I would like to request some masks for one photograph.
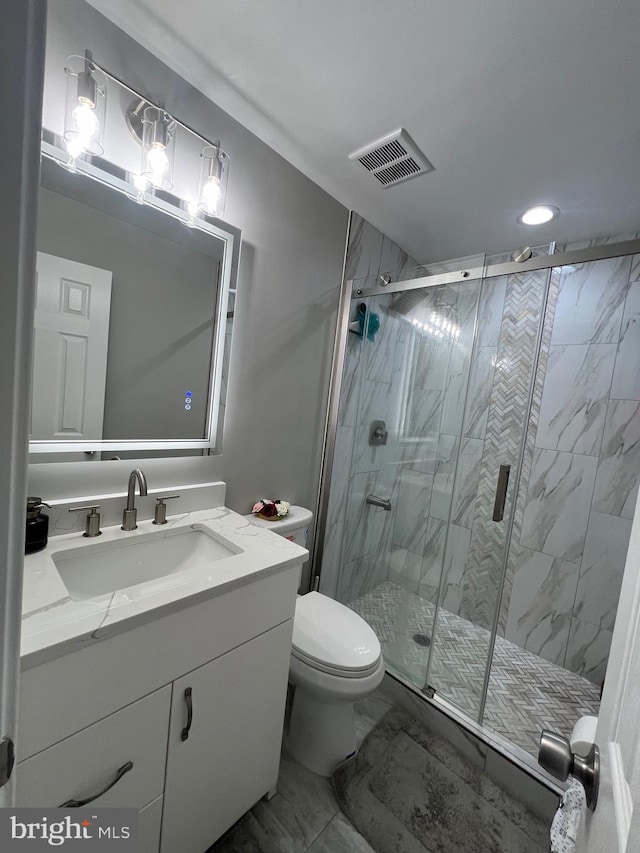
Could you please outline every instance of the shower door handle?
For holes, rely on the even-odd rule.
[[[500,465],[496,490],[493,514],[493,521],[499,522],[503,520],[507,492],[511,465]]]

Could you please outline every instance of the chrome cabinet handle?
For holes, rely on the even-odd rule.
[[[493,514],[493,521],[499,522],[503,520],[510,472],[510,465],[500,465],[496,490]]]
[[[189,687],[184,690],[184,696],[187,708],[187,725],[182,729],[181,736],[181,740],[185,741],[189,738],[190,729],[192,725],[193,717],[192,688]]]
[[[119,768],[113,780],[103,789],[98,793],[90,797],[81,800],[71,799],[61,804],[58,808],[75,808],[84,806],[96,800],[116,785],[134,766],[132,762],[129,760],[126,764]]]

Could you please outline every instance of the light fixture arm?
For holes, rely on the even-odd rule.
[[[85,67],[84,71],[78,74],[77,83],[77,98],[78,102],[86,104],[92,108],[95,108],[97,101],[97,84],[92,74],[95,68],[92,61],[92,52],[86,49],[84,53],[85,63]]]

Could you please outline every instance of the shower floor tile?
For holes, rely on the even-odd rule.
[[[552,729],[568,737],[577,719],[584,714],[598,714],[600,688],[585,679],[537,656],[498,636],[496,641],[483,723],[536,757],[540,732],[544,728]],[[414,639],[415,634],[425,634],[432,639],[435,608],[432,603],[387,581],[347,605],[370,623],[379,638],[388,669],[403,676],[419,689],[425,687],[430,646],[419,645]],[[477,718],[490,642],[489,632],[446,610],[440,609],[429,685],[468,714],[473,720]]]

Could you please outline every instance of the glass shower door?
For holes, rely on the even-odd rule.
[[[525,434],[530,415],[533,378],[538,355],[550,271],[542,270],[484,279],[480,287],[477,329],[470,360],[451,509],[429,667],[424,687],[448,700],[479,722],[483,713],[489,669],[499,617],[511,531],[518,519],[514,515],[515,495],[523,460]]]
[[[451,513],[456,466],[458,462],[480,290],[479,279],[355,300],[352,311],[363,319],[362,335],[349,334],[341,411],[339,416],[328,528],[334,532],[343,526],[339,553],[325,550],[320,588],[353,608],[370,623],[381,640],[387,667],[420,690],[425,683]],[[336,483],[336,469],[349,471],[341,480],[345,493],[342,499]],[[335,587],[331,587],[331,571],[338,565]],[[387,510],[375,501],[388,501]],[[376,441],[376,428],[384,439]]]
[[[472,279],[353,299],[340,405],[320,590],[350,606],[371,624],[381,641],[387,668],[417,689],[436,693],[478,721],[482,716],[502,590],[526,425],[529,417],[533,373],[538,353],[549,273],[543,270],[494,278]],[[505,512],[494,514],[497,491]]]

